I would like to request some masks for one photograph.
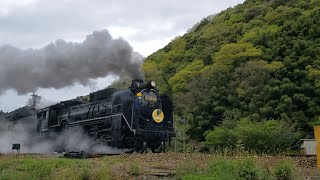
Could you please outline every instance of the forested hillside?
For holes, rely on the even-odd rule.
[[[203,19],[200,23],[183,36],[176,38],[166,46],[148,57],[145,61],[143,68],[147,79],[156,79],[160,87],[160,91],[171,95],[174,101],[176,117],[186,119],[190,127],[188,131],[191,138],[203,141],[206,136],[215,136],[211,131],[225,119],[233,121],[233,125],[226,126],[231,130],[239,124],[247,122],[266,124],[266,120],[273,120],[268,126],[277,127],[277,123],[271,126],[272,122],[279,122],[279,126],[285,128],[293,128],[293,132],[298,130],[302,132],[300,137],[307,137],[311,135],[313,125],[320,123],[320,0],[248,0],[244,3],[226,10],[212,17]]]

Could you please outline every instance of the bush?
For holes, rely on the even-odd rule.
[[[293,160],[281,160],[275,164],[274,168],[273,169],[274,176],[279,180],[289,180],[293,179],[294,176],[294,172],[296,168],[294,162],[291,161]]]
[[[260,171],[260,169],[256,166],[252,160],[248,159],[244,159],[238,163],[238,173],[239,177],[248,180],[253,180],[258,179]]]
[[[129,174],[131,174],[133,176],[137,176],[141,173],[141,169],[140,165],[136,162],[132,162],[129,166]]]
[[[94,172],[93,171],[92,176],[91,178],[94,179],[98,179],[96,180],[101,179],[101,180],[104,179],[111,179],[111,171],[109,165],[103,164],[104,165],[100,165],[98,169]]]
[[[217,127],[206,136],[206,145],[210,147],[235,148],[237,144],[237,142],[241,142],[245,150],[254,150],[259,153],[276,153],[287,150],[292,144],[298,140],[300,136],[300,132],[295,132],[293,127],[281,120],[278,121],[274,120],[267,120],[259,122],[256,122],[247,118],[243,118],[239,120],[225,120],[222,125]],[[229,126],[232,122],[235,126]]]

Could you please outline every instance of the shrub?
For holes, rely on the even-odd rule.
[[[275,176],[278,180],[289,180],[293,179],[294,175],[294,172],[296,168],[294,162],[291,160],[281,160],[275,164],[274,169],[273,167],[273,172]]]
[[[259,153],[276,153],[287,150],[300,136],[300,132],[295,132],[293,127],[281,120],[278,121],[274,120],[266,120],[259,122],[257,122],[247,118],[243,118],[239,120],[227,120],[221,125],[217,127],[212,131],[207,134],[206,139],[206,145],[210,147],[219,147],[224,148],[228,147],[235,148],[239,140],[243,146],[247,150],[254,150]],[[232,122],[235,126],[229,126]]]
[[[92,172],[92,177],[90,178],[94,179],[98,179],[96,180],[102,179],[100,180],[107,179],[111,179],[111,171],[109,165],[103,164],[101,165],[100,165],[98,169],[93,173]]]
[[[141,169],[140,165],[136,162],[132,162],[131,164],[130,162],[129,169],[129,174],[134,175],[132,176],[137,176],[141,173]]]

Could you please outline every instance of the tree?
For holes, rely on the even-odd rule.
[[[320,25],[319,0],[308,1],[302,0],[291,1],[275,0],[247,0],[246,2],[221,12],[208,20],[203,21],[200,26],[180,37],[176,38],[165,47],[145,59],[144,68],[146,79],[154,78],[159,82],[160,90],[173,96],[175,109],[174,113],[186,118],[190,126],[188,133],[190,137],[202,141],[207,133],[227,118],[237,119],[244,118],[260,122],[272,119],[280,119],[295,126],[296,130],[302,130],[305,138],[312,135],[312,124],[317,123],[320,112],[320,42]]]

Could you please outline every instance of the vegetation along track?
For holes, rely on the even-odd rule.
[[[239,162],[243,159],[248,159],[258,166],[264,169],[272,174],[273,168],[277,163],[283,160],[290,160],[295,168],[292,174],[296,179],[306,179],[309,177],[320,177],[320,173],[316,168],[316,157],[297,157],[250,155],[234,156],[230,157],[219,155],[193,153],[195,154],[171,153],[162,153],[156,154],[148,153],[146,154],[124,154],[113,156],[104,156],[95,158],[77,159],[60,158],[55,155],[0,155],[0,179],[62,179],[122,179],[128,179],[132,178],[139,179],[175,179],[183,177],[187,174],[194,174],[206,172],[213,163],[220,161],[230,161],[233,163]]]

